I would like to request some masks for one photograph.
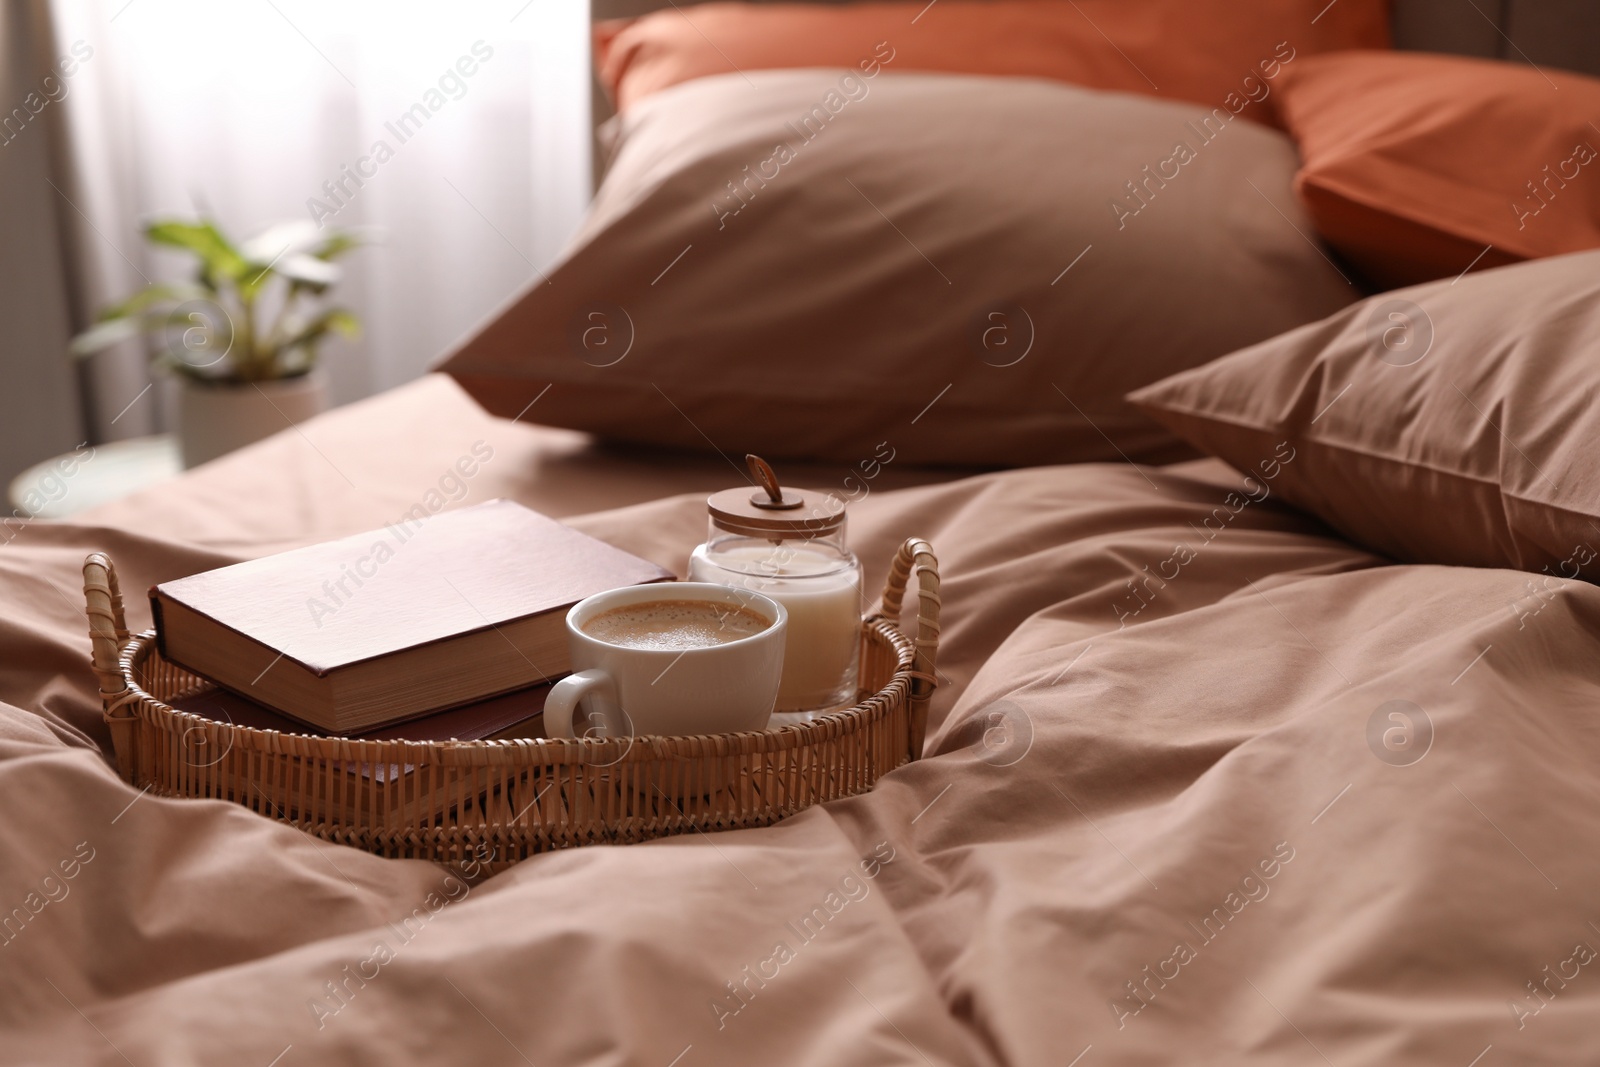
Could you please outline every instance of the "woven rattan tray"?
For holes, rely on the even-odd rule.
[[[391,857],[421,858],[491,873],[541,851],[597,843],[632,843],[666,835],[767,825],[817,803],[867,791],[882,774],[920,756],[939,638],[940,582],[936,557],[927,541],[912,538],[902,545],[891,568],[879,612],[862,619],[860,702],[848,709],[768,731],[703,736],[426,742],[346,739],[250,728],[176,710],[167,702],[214,688],[211,683],[160,657],[153,631],[129,635],[113,562],[103,553],[90,554],[83,565],[93,661],[121,776],[159,796],[227,799],[319,837]],[[917,634],[913,639],[897,629],[902,601],[911,575],[918,580]]]

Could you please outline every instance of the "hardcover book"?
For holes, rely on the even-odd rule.
[[[150,593],[162,656],[279,713],[333,734],[363,732],[547,681],[570,671],[564,625],[566,610],[588,595],[623,586],[673,579],[671,572],[512,502],[495,501],[423,519],[404,519],[382,529],[157,584]]]

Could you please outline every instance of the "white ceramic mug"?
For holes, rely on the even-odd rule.
[[[702,734],[762,730],[769,724],[781,678],[787,614],[778,602],[757,593],[710,583],[668,582],[615,589],[586,598],[569,610],[565,623],[574,673],[553,686],[544,703],[545,734],[551,738]],[[680,650],[649,649],[610,644],[583,631],[583,625],[598,614],[617,608],[674,600],[696,601],[747,609],[770,621],[759,633],[726,643]],[[588,719],[587,726],[578,720],[580,703]]]

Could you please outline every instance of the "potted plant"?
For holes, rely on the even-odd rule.
[[[101,312],[93,326],[73,340],[72,352],[82,357],[139,334],[154,340],[154,364],[174,374],[179,381],[178,436],[185,467],[192,467],[313,416],[326,407],[326,376],[316,367],[319,345],[332,332],[353,337],[359,324],[347,309],[303,304],[324,297],[340,276],[334,260],[360,243],[348,231],[321,231],[310,220],[277,225],[236,246],[213,222],[166,219],[149,222],[143,230],[150,243],[190,252],[198,261],[194,280],[181,283],[154,283]]]

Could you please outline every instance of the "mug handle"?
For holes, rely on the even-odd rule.
[[[544,708],[544,724],[546,736],[553,738],[575,738],[573,724],[574,714],[581,700],[592,693],[609,698],[613,704],[618,703],[617,692],[614,681],[610,674],[600,669],[589,669],[572,674],[558,682],[547,695]]]

